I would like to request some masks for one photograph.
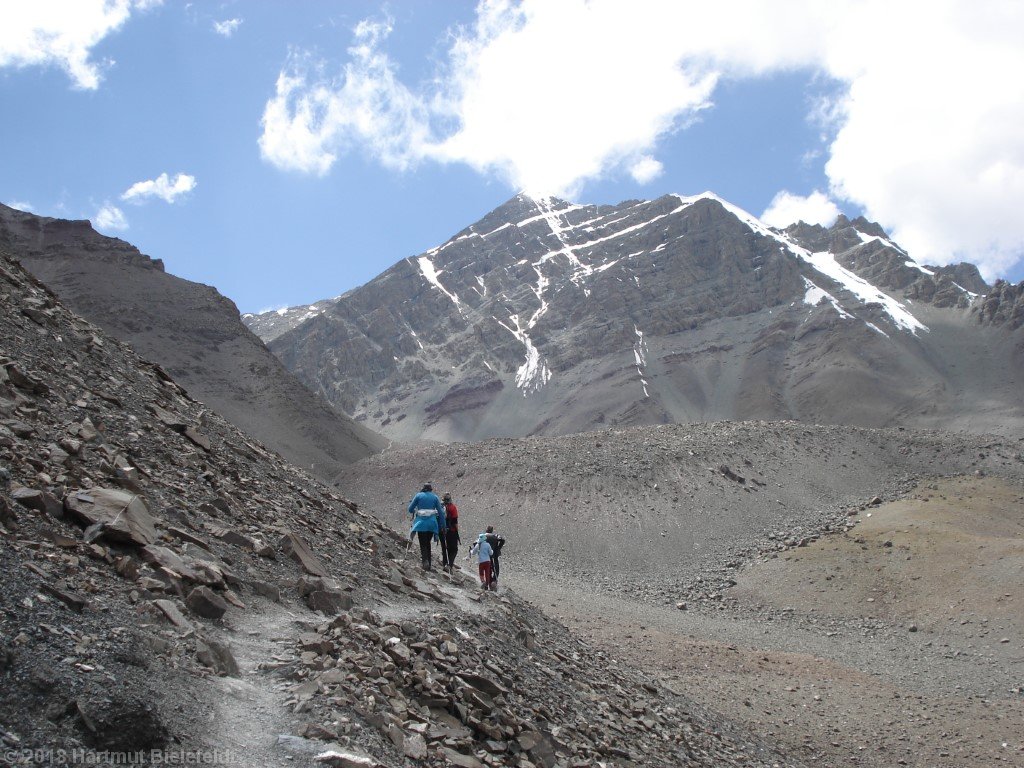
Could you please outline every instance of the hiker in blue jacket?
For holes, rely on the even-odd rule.
[[[446,523],[444,507],[437,495],[433,493],[432,485],[428,483],[423,486],[421,491],[415,495],[409,505],[408,510],[413,519],[411,533],[417,534],[421,553],[422,566],[424,570],[431,570],[431,539],[440,541],[440,536],[444,534],[446,527]]]

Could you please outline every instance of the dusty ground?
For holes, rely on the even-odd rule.
[[[571,589],[520,572],[507,560],[508,583],[624,662],[641,667],[712,708],[785,745],[810,764],[834,766],[1024,766],[1024,487],[1019,480],[964,476],[923,482],[908,497],[861,514],[857,527],[766,558],[742,570],[720,603],[694,602],[683,609]]]

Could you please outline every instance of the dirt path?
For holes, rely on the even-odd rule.
[[[924,482],[910,497],[876,509],[848,534],[831,536],[745,569],[729,596],[728,607],[689,606],[688,610],[596,595],[520,576],[512,580],[517,590],[622,661],[644,666],[669,685],[788,747],[808,762],[831,766],[1024,766],[1024,488],[1017,482],[971,477]]]
[[[260,665],[294,655],[295,639],[300,631],[297,620],[308,619],[277,603],[263,600],[249,605],[245,611],[232,611],[225,620],[225,635],[240,669],[239,677],[210,678],[216,690],[216,709],[211,714],[210,731],[207,739],[211,747],[230,753],[232,764],[271,768],[280,767],[313,766],[312,755],[323,750],[323,743],[315,745],[295,735],[294,728],[300,721],[289,714],[281,681],[268,672],[260,669]]]

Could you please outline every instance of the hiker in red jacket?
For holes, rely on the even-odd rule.
[[[444,569],[452,573],[455,567],[458,548],[461,542],[458,525],[458,510],[453,501],[450,493],[445,493],[442,500],[445,509],[446,531],[441,534],[441,546]]]

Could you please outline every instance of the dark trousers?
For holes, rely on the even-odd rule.
[[[418,531],[417,533],[420,549],[422,562],[425,566],[429,566],[431,563],[431,541],[435,533],[428,531]]]
[[[457,532],[449,531],[441,536],[441,547],[444,566],[455,566],[459,545],[458,536]]]
[[[499,557],[492,554],[491,563],[491,578],[492,582],[496,582],[498,578],[500,571],[500,562]]]

